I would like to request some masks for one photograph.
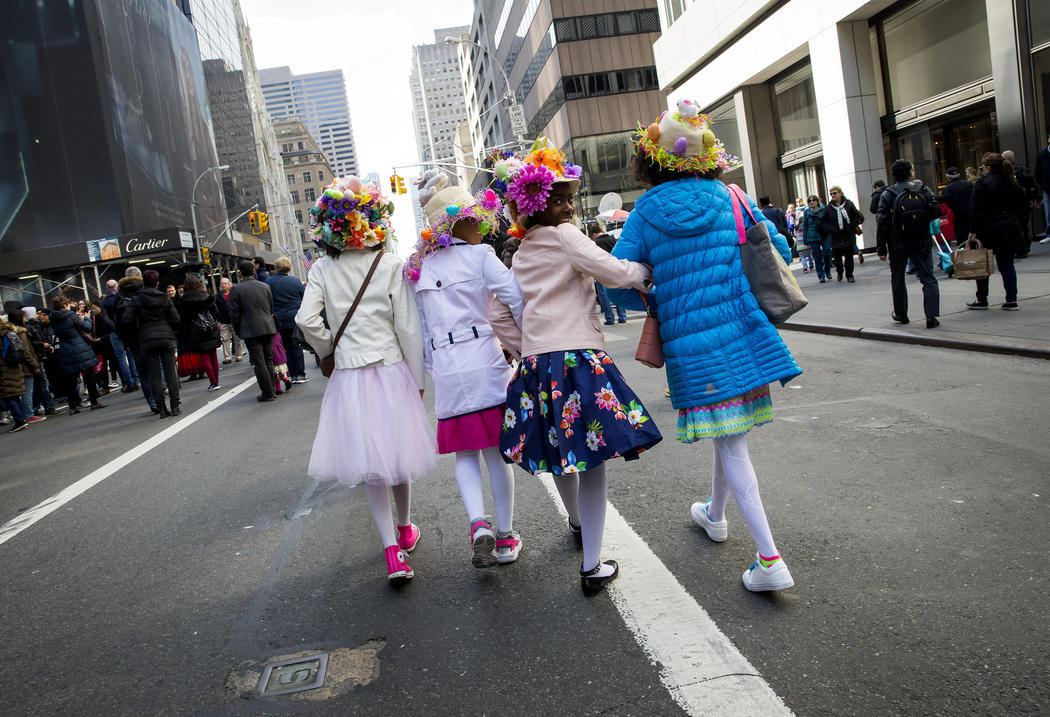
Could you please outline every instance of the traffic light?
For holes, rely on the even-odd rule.
[[[400,177],[399,175],[395,175],[396,181],[396,193],[403,194],[407,192],[404,178]]]
[[[268,220],[268,213],[259,212],[259,234],[266,233],[269,231]]]
[[[392,193],[396,194],[398,191],[398,181],[399,177],[396,174],[392,174],[389,179]]]
[[[210,249],[205,247],[201,247],[201,255],[203,263],[207,265],[211,265],[210,254]]]
[[[258,212],[253,211],[248,214],[250,230],[253,235],[259,234],[258,226],[259,228]]]

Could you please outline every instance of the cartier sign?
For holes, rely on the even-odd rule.
[[[194,247],[192,234],[177,227],[163,229],[95,240],[87,242],[89,261],[108,261],[146,254],[165,252],[176,252]]]

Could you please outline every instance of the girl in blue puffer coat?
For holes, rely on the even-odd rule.
[[[634,160],[635,179],[649,188],[636,204],[613,251],[615,257],[652,265],[655,288],[649,299],[659,317],[672,404],[678,409],[677,439],[688,444],[709,437],[714,447],[711,499],[691,505],[692,518],[717,543],[728,538],[724,509],[731,491],[759,550],[754,562],[743,574],[744,586],[753,591],[778,590],[793,586],[793,580],[772,538],[748,451],[748,431],[773,419],[769,384],[774,381],[785,383],[802,372],[758,304],[742,271],[731,193],[717,178],[729,166],[729,158],[693,102],[679,101],[677,112],[667,113],[639,133]],[[609,290],[617,304],[644,311],[639,295],[627,290]],[[787,263],[792,256],[786,242],[770,221],[764,220],[777,250]],[[753,214],[762,217],[750,199]]]

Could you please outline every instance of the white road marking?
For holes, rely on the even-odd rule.
[[[196,411],[180,419],[171,419],[175,422],[144,442],[89,474],[15,518],[0,526],[0,545],[6,542],[48,515],[187,428],[257,382],[253,377],[223,394]]]
[[[608,503],[603,547],[621,566],[620,576],[607,587],[614,604],[638,643],[654,663],[660,665],[660,679],[674,700],[689,714],[748,715],[791,715],[788,707],[644,542],[629,526],[613,505]],[[550,474],[541,474],[541,481],[564,517],[564,509]]]

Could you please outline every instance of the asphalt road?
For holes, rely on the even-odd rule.
[[[379,542],[362,490],[314,482],[304,474],[325,381],[315,371],[313,380],[272,404],[256,404],[251,386],[0,545],[1,714],[457,714],[683,714],[662,680],[665,665],[653,664],[608,593],[587,600],[578,588],[579,556],[547,491],[537,480],[517,472],[517,526],[526,544],[515,565],[480,572],[470,566],[466,521],[447,457],[415,487],[413,517],[424,535],[410,562],[418,576],[400,592],[387,586]],[[807,373],[785,388],[773,387],[776,421],[752,433],[751,451],[775,538],[796,580],[796,588],[777,595],[748,594],[739,581],[755,550],[732,501],[728,542],[713,544],[689,520],[688,504],[709,495],[710,445],[678,445],[662,373],[630,361],[640,321],[611,328],[609,349],[662,428],[666,440],[636,462],[611,464],[609,500],[655,555],[796,714],[1010,714],[1045,711],[1050,631],[1044,605],[1050,460],[1045,403],[1047,362],[788,332],[784,337]],[[54,418],[18,434],[0,436],[0,525],[7,522],[174,424],[146,416],[141,398],[117,394],[104,411]],[[325,687],[293,696],[260,698],[254,691],[263,662],[316,649],[332,654]],[[195,381],[184,385],[184,422],[217,396]],[[225,391],[252,379],[245,363],[223,368]]]

